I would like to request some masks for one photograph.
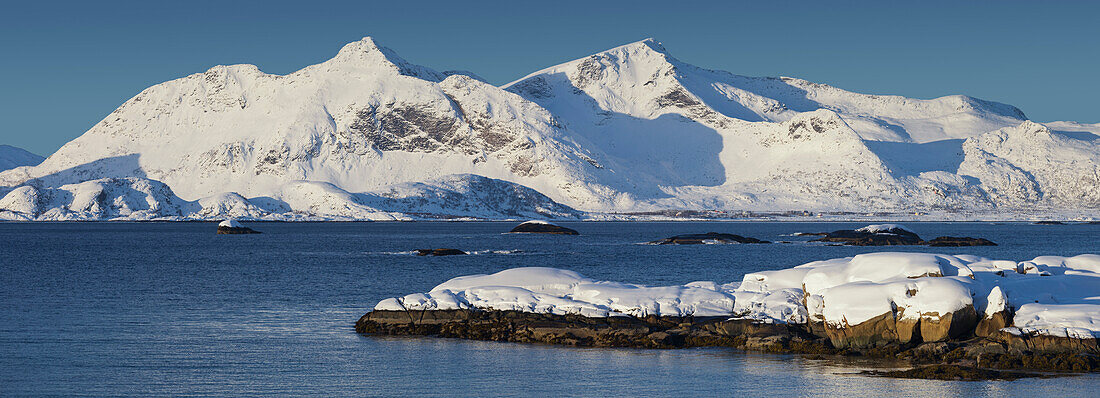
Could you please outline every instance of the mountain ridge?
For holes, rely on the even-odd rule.
[[[216,217],[237,211],[243,216],[292,219],[302,216],[400,220],[403,213],[488,218],[537,212],[497,211],[478,203],[365,200],[362,194],[399,186],[426,198],[452,188],[432,182],[467,175],[460,197],[479,202],[476,189],[513,193],[500,203],[529,203],[565,217],[664,210],[668,209],[778,211],[994,212],[1057,209],[1095,214],[1100,202],[1088,191],[1096,182],[1073,171],[1097,169],[1100,125],[1053,123],[1053,130],[1028,120],[1022,111],[1009,105],[963,96],[947,96],[929,100],[861,94],[793,78],[757,78],[696,67],[673,57],[656,39],[646,39],[546,68],[499,87],[488,84],[471,72],[439,72],[410,62],[368,37],[343,46],[333,58],[285,75],[266,74],[254,65],[222,65],[145,89],[38,165],[0,172],[0,196],[23,192],[3,202],[10,218],[29,218],[16,209],[36,209],[32,220],[48,212],[28,202],[26,185],[43,192],[91,180],[136,178],[162,183],[184,202],[207,202],[173,217]],[[532,195],[506,184],[529,188],[561,207],[523,199]],[[266,198],[291,197],[275,207]],[[472,184],[477,177],[496,182]],[[419,212],[413,202],[432,208]],[[1026,138],[1036,134],[1054,137],[1049,139]]]

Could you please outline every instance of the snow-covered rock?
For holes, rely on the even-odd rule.
[[[242,228],[242,226],[237,220],[233,219],[228,219],[223,221],[218,224],[218,227],[231,228]]]
[[[867,346],[893,342],[940,341],[972,333],[979,324],[1000,314],[1005,332],[1081,338],[1100,338],[1100,255],[1082,255],[1074,257],[1044,256],[1023,262],[993,260],[977,256],[882,252],[808,263],[793,268],[747,274],[740,283],[693,282],[682,286],[653,287],[619,282],[596,281],[571,271],[549,268],[513,268],[493,274],[458,277],[439,285],[430,291],[380,301],[375,310],[440,310],[459,309],[510,310],[555,314],[578,314],[591,317],[628,316],[714,316],[756,320],[769,323],[821,324],[836,346]],[[1020,272],[1026,265],[1040,268],[1045,274]]]

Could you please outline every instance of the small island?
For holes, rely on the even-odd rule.
[[[544,234],[573,235],[580,235],[577,231],[569,228],[556,225],[545,221],[535,220],[531,220],[520,224],[513,228],[509,233],[521,233]]]
[[[217,229],[217,234],[259,234],[260,232],[251,229],[242,225],[237,221],[233,219],[228,219],[219,223]]]
[[[444,248],[440,248],[438,249],[419,249],[415,252],[417,256],[440,256],[461,255],[465,255],[469,254],[464,251],[456,249]]]
[[[700,234],[690,234],[678,235],[667,238],[649,242],[646,244],[657,245],[666,245],[673,244],[682,245],[705,244],[749,244],[770,243],[770,242],[734,234],[711,232]]]
[[[996,243],[983,238],[959,237],[942,236],[929,241],[924,240],[914,232],[904,226],[896,224],[875,224],[852,230],[839,230],[831,232],[813,233],[801,233],[796,235],[818,235],[822,237],[812,241],[819,242],[836,243],[853,246],[882,246],[905,245],[926,245],[936,247],[959,246],[996,246]]]
[[[594,280],[569,270],[535,267],[509,269],[493,274],[456,277],[437,286],[430,291],[382,300],[356,323],[358,333],[385,335],[421,335],[485,340],[597,347],[674,348],[719,346],[779,353],[858,356],[910,361],[913,371],[872,373],[894,377],[1005,379],[1037,375],[1021,371],[1060,372],[1100,372],[1100,305],[1095,299],[1100,278],[1100,255],[1041,256],[1029,261],[992,260],[980,256],[882,252],[814,262],[783,270],[749,273],[738,283],[693,282],[682,286],[652,286]]]

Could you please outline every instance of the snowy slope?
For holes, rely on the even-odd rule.
[[[14,146],[0,144],[0,171],[7,170],[23,166],[35,166],[42,162],[44,158],[22,149]]]
[[[468,218],[489,219],[523,219],[528,218],[573,219],[582,217],[583,213],[558,203],[532,189],[504,181],[469,174],[445,176],[419,183],[401,183],[362,193],[350,193],[329,183],[310,181],[295,181],[283,185],[269,196],[247,198],[235,192],[224,193],[189,201],[179,198],[166,184],[143,178],[105,178],[51,188],[29,185],[20,186],[0,198],[0,220],[36,220],[40,221],[83,220],[221,219],[230,218],[278,220],[398,220]]]
[[[147,88],[37,166],[0,172],[0,196],[22,190],[8,205],[12,209],[28,206],[25,186],[45,193],[85,181],[135,179],[164,185],[190,206],[177,213],[157,207],[159,217],[212,218],[226,215],[257,218],[399,219],[424,217],[540,218],[579,216],[577,210],[595,212],[647,211],[669,209],[867,211],[1045,211],[1051,209],[1095,213],[1100,126],[1061,122],[1042,127],[1011,106],[958,95],[927,100],[860,94],[792,78],[755,78],[699,68],[677,60],[652,38],[545,69],[502,87],[491,86],[469,71],[438,72],[409,62],[368,38],[344,46],[334,58],[284,76],[263,73],[253,65],[224,66]],[[38,219],[51,208],[70,208],[64,200],[10,213]],[[100,212],[69,210],[64,217],[92,217]],[[101,217],[138,217],[107,212]]]
[[[581,149],[566,136],[549,113],[515,95],[461,74],[447,75],[409,63],[367,38],[344,47],[333,59],[284,76],[265,74],[252,65],[217,66],[205,72],[153,86],[132,98],[82,136],[65,145],[39,166],[23,172],[0,174],[0,184],[12,186],[34,179],[51,186],[96,178],[125,177],[147,178],[165,182],[180,196],[189,200],[234,191],[247,197],[269,195],[291,182],[303,180],[329,183],[349,192],[361,192],[396,183],[423,180],[463,172],[520,182],[570,203],[597,206],[603,198],[584,170],[594,167],[582,158]]]

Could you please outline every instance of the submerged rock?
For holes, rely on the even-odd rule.
[[[260,232],[251,229],[243,226],[235,220],[231,219],[227,219],[219,223],[217,230],[217,234],[259,234]]]
[[[960,237],[942,236],[926,242],[930,247],[950,247],[973,246],[997,246],[997,244],[993,242],[983,238]]]
[[[417,249],[417,256],[439,256],[460,255],[464,255],[469,254],[461,250],[446,248],[441,248],[437,249]]]
[[[1043,374],[1014,371],[1003,371],[979,368],[968,366],[944,364],[935,364],[903,370],[879,371],[875,370],[860,372],[866,375],[900,378],[938,380],[978,381],[987,380],[1014,380],[1022,378],[1041,377],[1050,377]]]
[[[648,244],[662,245],[673,244],[720,244],[743,243],[770,243],[770,242],[748,237],[733,234],[710,232],[702,234],[691,234],[679,235],[659,240],[648,242]]]
[[[535,233],[550,234],[573,235],[580,235],[577,231],[572,229],[560,226],[543,221],[527,221],[513,228],[510,232],[513,233]]]

